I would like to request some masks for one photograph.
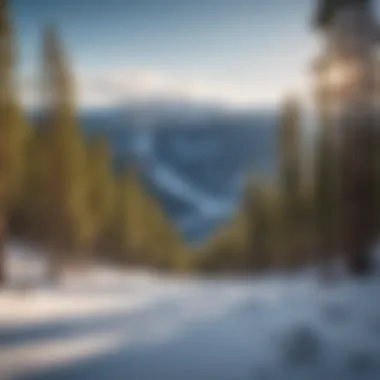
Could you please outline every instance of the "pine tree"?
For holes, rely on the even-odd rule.
[[[241,198],[241,201],[233,218],[222,226],[217,228],[216,232],[197,250],[197,268],[202,271],[210,272],[216,272],[220,271],[227,272],[248,272],[252,270],[252,264],[255,246],[254,245],[254,234],[255,212],[253,202],[253,186],[248,180]]]
[[[24,167],[25,160],[24,149],[28,130],[26,122],[22,115],[16,96],[14,81],[15,62],[12,29],[9,13],[8,4],[7,0],[1,0],[0,3],[0,285],[4,280],[4,246],[8,221],[19,205],[23,187]]]
[[[322,259],[322,264],[327,270],[328,266],[328,262],[335,252],[339,249],[341,229],[341,209],[342,205],[340,200],[341,182],[339,146],[337,143],[335,126],[333,120],[332,115],[334,111],[333,106],[334,102],[331,93],[325,84],[326,69],[324,61],[321,59],[316,67],[317,80],[318,80],[316,91],[317,125],[318,129],[315,141],[314,170],[314,211],[317,242],[316,247],[318,251],[318,258]]]
[[[273,194],[271,194],[271,189],[263,184],[261,184],[252,190],[250,203],[251,213],[253,221],[250,225],[250,231],[249,235],[251,240],[251,244],[249,266],[253,271],[261,271],[269,269],[273,266],[273,256],[274,244],[276,237],[273,230],[274,224],[274,215],[275,207]]]
[[[59,252],[63,250],[71,253],[71,259],[73,254],[84,250],[91,236],[92,229],[87,202],[86,154],[82,137],[76,118],[73,82],[72,74],[56,33],[53,28],[47,28],[44,35],[43,48],[43,64],[42,83],[43,107],[43,118],[40,132],[45,142],[44,147],[45,152],[47,177],[44,182],[45,209],[41,210],[45,215],[44,220],[47,236],[52,252],[52,277],[58,274],[63,256]]]
[[[110,221],[107,229],[106,242],[103,244],[104,248],[112,254],[116,260],[124,264],[128,264],[129,246],[129,242],[128,229],[129,225],[128,212],[129,203],[128,196],[128,177],[124,173],[115,179],[115,187],[114,198]]]
[[[87,149],[87,182],[88,190],[87,199],[88,197],[89,218],[92,225],[92,229],[91,236],[93,236],[91,249],[98,251],[106,234],[106,229],[111,219],[114,199],[114,183],[112,166],[108,143],[107,139],[101,137],[97,137],[92,139]]]
[[[279,174],[283,211],[282,215],[284,219],[283,222],[284,233],[287,243],[285,247],[287,257],[290,265],[296,265],[301,259],[301,253],[298,247],[299,234],[302,223],[302,210],[301,185],[302,171],[301,164],[302,160],[301,153],[302,153],[301,146],[302,139],[301,132],[301,111],[297,99],[290,97],[285,100],[283,107],[279,124],[279,133],[278,137],[279,153]]]
[[[185,271],[189,269],[190,263],[188,249],[179,233],[155,198],[146,188],[141,180],[138,168],[133,166],[117,179],[114,206],[111,221],[108,228],[108,247],[114,254],[114,258],[118,261],[128,265],[151,266],[162,270],[175,271]]]
[[[48,242],[48,237],[46,231],[46,227],[49,223],[48,216],[48,198],[46,194],[49,188],[50,162],[49,151],[48,147],[50,142],[47,133],[40,128],[36,128],[31,137],[28,143],[27,150],[27,155],[29,158],[26,172],[25,187],[25,193],[22,204],[23,216],[23,232],[26,238],[38,242]]]
[[[338,152],[338,193],[341,200],[340,209],[340,244],[350,271],[354,274],[366,274],[371,268],[371,250],[376,240],[375,195],[376,182],[374,176],[376,155],[374,142],[377,136],[375,103],[376,97],[375,93],[378,38],[378,27],[371,8],[373,4],[371,0],[325,0],[320,3],[316,26],[322,34],[326,43],[318,73],[321,80],[320,87],[323,87],[323,79],[331,79],[330,71],[337,62],[344,67],[354,68],[355,75],[349,75],[338,85],[330,80],[325,81],[324,87],[328,87],[324,93],[325,103],[337,105],[340,111],[330,114],[339,130],[339,137],[334,142]]]
[[[147,245],[145,249],[146,254],[145,263],[159,268],[163,270],[174,271],[183,271],[187,269],[189,264],[188,259],[188,254],[183,239],[176,227],[167,215],[164,209],[159,204],[157,200],[153,196],[149,196],[146,202],[148,207],[146,210],[146,227]]]
[[[205,244],[198,248],[197,257],[197,266],[198,270],[208,272],[240,272],[246,267],[245,254],[244,248],[245,248],[244,240],[241,240],[240,230],[241,224],[244,221],[239,215],[229,223],[221,228],[218,229],[216,233],[207,240]]]
[[[338,209],[338,181],[337,172],[334,167],[336,163],[332,142],[327,135],[322,132],[316,141],[317,142],[316,157],[315,188],[315,207],[317,234],[318,244],[317,248],[320,252],[321,257],[324,265],[328,265],[326,264],[336,250],[338,243],[339,226],[338,221],[339,214]]]
[[[116,188],[114,206],[112,217],[109,229],[109,238],[112,248],[119,260],[127,264],[141,264],[146,254],[147,238],[146,232],[148,227],[148,222],[145,216],[147,208],[147,196],[139,178],[139,173],[136,167],[127,168],[126,172],[119,176],[116,182]]]
[[[253,181],[250,180],[246,183],[242,199],[241,206],[244,219],[245,235],[245,255],[246,267],[248,271],[252,271],[256,264],[254,256],[256,255],[255,239],[256,235],[255,227],[256,219],[258,219],[257,211],[258,211],[256,203],[255,194],[255,185]]]

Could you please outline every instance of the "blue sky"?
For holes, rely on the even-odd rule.
[[[100,106],[121,101],[125,98],[150,95],[155,96],[165,93],[175,96],[187,96],[202,100],[212,99],[241,104],[274,104],[285,92],[305,89],[310,78],[308,66],[316,53],[316,36],[310,24],[315,3],[311,0],[86,0],[13,0],[12,9],[18,37],[22,78],[27,78],[37,72],[41,32],[45,24],[53,23],[57,26],[74,66],[78,82],[78,100],[81,105]]]

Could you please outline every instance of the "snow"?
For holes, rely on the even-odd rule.
[[[10,288],[0,292],[0,380],[74,380],[78,379],[147,380],[153,379],[174,380],[214,380],[276,379],[283,380],[311,379],[340,380],[361,379],[380,380],[380,277],[357,280],[342,277],[322,284],[313,270],[291,275],[277,274],[249,279],[225,278],[166,277],[150,271],[126,271],[102,265],[85,272],[71,271],[65,275],[59,287],[51,289],[39,281],[44,272],[44,259],[40,252],[12,243],[8,262],[10,284],[18,283],[26,272],[33,278],[33,288],[26,293]]]

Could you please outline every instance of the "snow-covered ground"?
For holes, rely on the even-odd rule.
[[[44,259],[41,255],[19,245],[10,245],[9,270],[11,282],[28,273],[30,283],[37,284],[27,293],[12,289],[0,292],[0,379],[57,380],[235,380],[257,379],[320,380],[380,379],[380,277],[358,281],[342,278],[322,285],[314,273],[305,273],[291,276],[276,275],[250,279],[205,279],[164,277],[152,272],[125,272],[109,267],[96,268],[86,273],[71,273],[65,277],[60,287],[55,289],[47,287],[37,281],[43,272]]]

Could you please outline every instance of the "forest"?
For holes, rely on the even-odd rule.
[[[374,153],[366,164],[369,194],[366,206],[368,223],[364,229],[356,226],[353,233],[344,230],[344,212],[347,208],[342,188],[352,189],[349,179],[352,175],[338,168],[343,161],[337,156],[325,108],[323,88],[315,90],[317,130],[311,148],[304,145],[304,105],[297,95],[285,96],[283,103],[279,108],[277,122],[277,168],[275,174],[264,180],[256,177],[255,171],[246,173],[246,187],[235,216],[201,245],[193,246],[187,242],[155,197],[146,189],[141,181],[138,164],[127,162],[117,172],[112,164],[109,143],[106,136],[93,134],[90,139],[85,139],[79,121],[76,103],[75,70],[56,29],[48,25],[41,34],[39,87],[41,103],[36,117],[32,118],[22,107],[17,89],[17,45],[7,2],[2,0],[0,12],[1,61],[0,66],[1,165],[0,282],[5,282],[4,264],[5,244],[8,239],[24,241],[42,247],[49,252],[50,269],[49,278],[55,280],[64,266],[73,264],[86,265],[96,260],[105,260],[127,266],[147,266],[174,272],[225,272],[248,273],[273,269],[294,269],[315,263],[326,264],[344,250],[348,235],[376,235],[379,226],[377,209],[380,172],[376,165],[377,160]],[[354,255],[344,254],[345,259],[354,273],[362,271],[364,264]],[[361,145],[365,151],[374,151],[376,139],[371,138]],[[365,261],[369,260],[369,253],[362,252],[359,256]]]

